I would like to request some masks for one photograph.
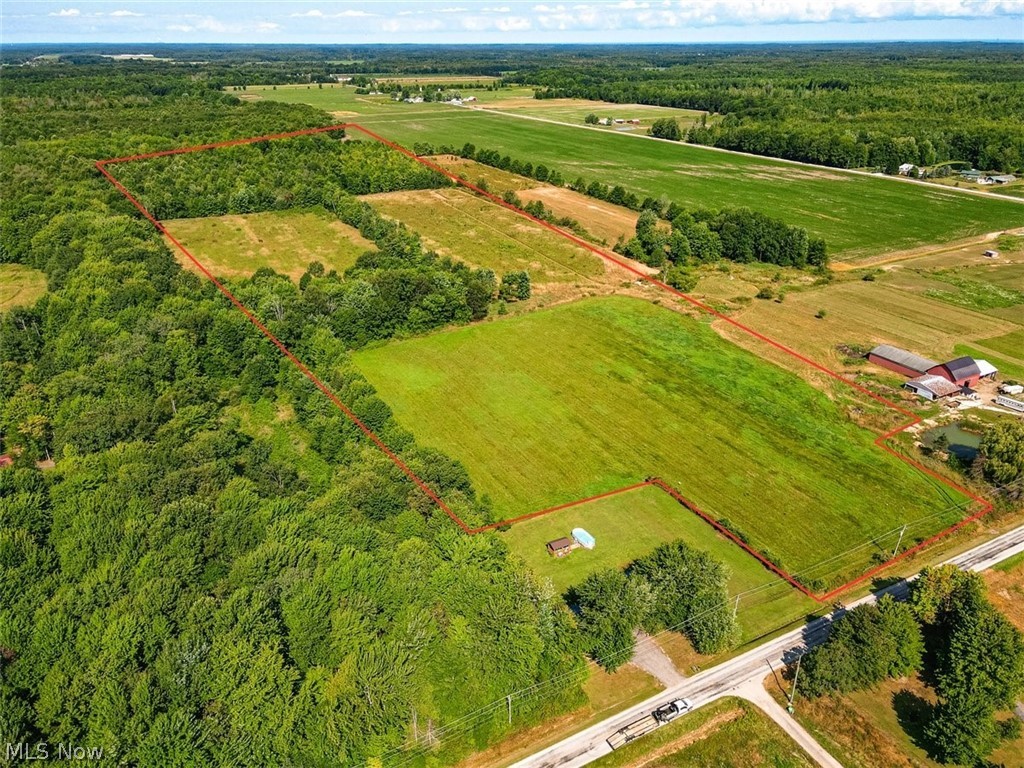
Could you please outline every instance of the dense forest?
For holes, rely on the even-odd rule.
[[[205,80],[177,74],[106,76],[90,65],[56,65],[4,73],[0,260],[43,269],[50,289],[35,305],[0,314],[0,447],[14,462],[0,471],[0,739],[13,743],[41,740],[99,745],[128,765],[178,765],[387,764],[411,744],[426,745],[445,763],[506,733],[505,696],[516,691],[516,727],[582,705],[587,656],[606,662],[604,627],[575,619],[564,598],[536,580],[496,534],[465,536],[209,283],[180,268],[154,228],[95,171],[96,159],[330,123],[329,116],[305,106],[242,104]],[[323,205],[375,244],[341,276],[313,262],[298,284],[265,268],[229,284],[235,294],[465,519],[486,523],[489,511],[458,462],[417,444],[346,358],[349,350],[371,341],[477,319],[498,290],[496,276],[440,259],[423,248],[416,234],[383,218],[352,194],[357,191],[438,186],[444,179],[377,145],[326,136],[110,166],[160,215],[196,215]],[[723,571],[714,560],[680,546],[636,566],[628,582],[643,585],[649,599],[630,614],[638,626],[684,630],[700,648],[721,648],[733,637]],[[302,451],[283,450],[273,430],[283,428]],[[528,290],[517,273],[502,280],[510,294]],[[692,564],[701,563],[707,577],[692,584]],[[254,425],[252,414],[263,409],[275,415]],[[630,657],[627,644],[608,667]]]

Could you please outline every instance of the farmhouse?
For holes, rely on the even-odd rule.
[[[558,539],[548,542],[546,546],[549,555],[556,557],[562,557],[571,553],[576,545],[572,538],[563,537]]]
[[[1011,174],[1007,174],[1003,175],[996,175],[990,177],[992,183],[999,184],[1003,184],[1010,183],[1016,181],[1016,177]]]
[[[964,356],[945,363],[935,365],[927,371],[927,373],[941,376],[960,387],[971,387],[977,384],[982,375],[978,364],[973,358]],[[992,373],[996,372],[993,367]]]
[[[899,348],[883,344],[875,347],[868,353],[867,358],[870,362],[906,376],[918,376],[928,372],[940,364],[936,362]]]
[[[915,167],[913,163],[903,163],[898,167],[898,171],[899,175],[908,176]]]
[[[961,388],[941,376],[930,374],[925,374],[907,381],[903,387],[912,391],[916,394],[929,400],[934,400],[959,393]]]

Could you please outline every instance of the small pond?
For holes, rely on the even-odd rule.
[[[955,423],[929,429],[923,432],[921,436],[922,443],[931,449],[940,435],[944,435],[948,443],[947,450],[963,462],[970,462],[975,459],[979,451],[981,435],[977,433],[964,430],[959,424]]]

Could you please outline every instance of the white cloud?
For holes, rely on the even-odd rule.
[[[122,9],[114,11],[109,14],[112,17],[116,17],[120,18],[125,17],[142,17],[144,14]]]
[[[262,32],[266,32],[275,31],[281,29],[281,25],[277,23],[269,22],[260,22],[257,26],[257,30]]]
[[[485,7],[481,8],[481,12],[486,13],[510,13],[512,9],[508,6],[501,6],[497,7]]]
[[[532,28],[532,23],[530,19],[522,16],[508,16],[497,19],[494,26],[499,30],[504,32],[523,31],[528,30]]]
[[[185,32],[185,33],[194,31],[194,27],[187,25],[180,25],[177,24],[173,25],[169,25],[165,28],[169,31]]]
[[[51,12],[47,15],[58,17],[77,17],[81,15],[80,9],[75,8],[71,8],[67,9],[61,9],[55,12]]]
[[[446,14],[449,13],[461,13],[468,12],[470,9],[463,7],[448,7],[444,8],[437,9],[433,12]]]
[[[325,14],[322,10],[314,9],[300,13],[293,13],[289,16],[296,18],[319,18],[323,19],[330,18],[366,18],[378,15],[361,10],[355,9],[348,9],[332,14]]]

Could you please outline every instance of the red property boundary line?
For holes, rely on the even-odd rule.
[[[656,487],[667,493],[800,592],[819,602],[828,602],[841,593],[869,579],[891,565],[920,551],[989,513],[993,507],[989,501],[893,449],[888,443],[889,439],[921,421],[919,417],[899,405],[688,295],[646,274],[631,264],[552,224],[528,213],[432,162],[356,123],[344,123],[328,126],[119,157],[96,161],[95,167],[141,214],[208,278],[225,297],[308,379],[338,408],[435,504],[464,532],[471,535],[645,487]],[[909,418],[908,422],[877,437],[874,442],[880,448],[903,462],[981,505],[980,510],[825,594],[815,594],[794,577],[774,564],[663,480],[656,478],[586,498],[478,527],[470,527],[406,464],[236,297],[107,169],[108,165],[323,133],[340,130],[355,130],[385,145],[481,196],[551,231],[622,269],[809,366]]]

